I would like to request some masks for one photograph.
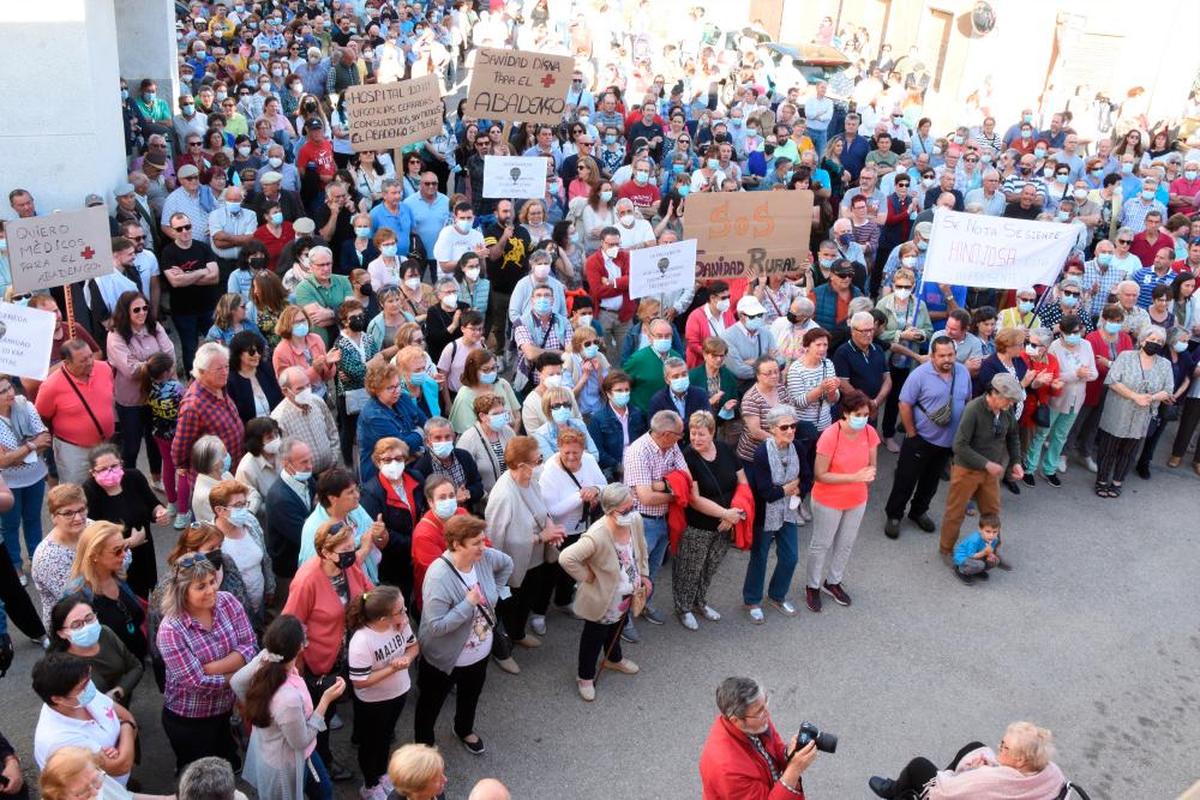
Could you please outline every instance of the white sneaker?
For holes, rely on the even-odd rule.
[[[689,611],[684,613],[679,616],[680,621],[683,626],[689,630],[694,631],[698,630],[699,626],[697,621],[693,613]]]
[[[176,503],[168,503],[166,507],[168,516],[173,519],[177,512]]]
[[[720,613],[708,605],[704,605],[701,610],[702,615],[709,621],[718,621],[722,618]]]
[[[748,613],[751,621],[755,624],[761,624],[765,623],[765,616],[763,610],[760,606],[753,606],[748,609]]]
[[[534,633],[539,636],[546,636],[546,619],[544,615],[531,615],[529,619],[529,624]]]
[[[1063,473],[1067,472],[1068,468],[1068,459],[1064,456],[1060,456],[1057,463],[1057,473]]]
[[[579,694],[584,701],[591,702],[595,700],[596,694],[595,695],[594,681],[588,680],[577,679],[577,686]]]
[[[1093,457],[1089,456],[1085,460],[1085,465],[1089,471],[1089,472],[1096,473],[1098,472],[1098,467],[1097,463]]]
[[[188,527],[192,520],[192,515],[190,511],[186,512],[176,514],[173,524],[173,528],[176,530],[183,530]]]

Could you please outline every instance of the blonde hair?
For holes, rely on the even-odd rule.
[[[407,459],[409,455],[409,449],[407,443],[397,437],[392,437],[388,436],[378,440],[372,450],[372,461],[378,466],[380,460],[384,454],[393,449],[400,450],[402,458]]]
[[[180,617],[186,611],[186,598],[189,587],[194,583],[216,574],[218,568],[206,557],[192,559],[187,566],[179,566],[178,561],[172,569],[164,586],[160,606],[164,618]]]
[[[313,327],[306,312],[300,307],[295,305],[288,305],[280,314],[276,323],[275,332],[281,339],[287,340],[292,337],[292,331],[297,322],[301,320],[309,324],[310,334]]]
[[[914,271],[906,267],[902,267],[897,269],[892,278],[893,284],[898,280],[902,279],[906,279],[915,283],[916,280]]]
[[[114,536],[123,539],[123,529],[121,525],[106,521],[98,521],[88,525],[80,535],[76,548],[75,558],[72,565],[70,577],[74,579],[81,579],[93,591],[98,587],[101,577],[97,570],[96,563],[101,551]],[[118,577],[123,579],[123,573],[118,573]]]
[[[330,552],[347,538],[351,536],[352,531],[351,526],[330,520],[319,526],[314,535],[314,549],[318,555]]]
[[[1055,755],[1051,732],[1026,721],[1018,721],[1010,724],[1006,729],[1004,736],[1004,745],[1014,758],[1023,764],[1026,769],[1039,772],[1047,766]]]
[[[555,387],[544,390],[542,401],[542,410],[548,419],[551,415],[551,405],[557,402],[564,402],[571,403],[572,399],[572,394],[569,390],[562,387]]]
[[[76,746],[64,746],[53,752],[46,761],[40,777],[40,794],[46,800],[71,800],[70,785],[90,767],[99,771],[94,754],[85,748]]]
[[[444,760],[435,747],[422,744],[407,744],[396,750],[389,759],[387,774],[397,792],[403,795],[410,795],[421,791],[444,770]]]
[[[688,420],[690,429],[694,429],[698,427],[702,427],[711,433],[715,433],[716,429],[716,422],[712,413],[706,410],[699,410],[692,413]]]

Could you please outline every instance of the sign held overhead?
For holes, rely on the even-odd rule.
[[[33,218],[12,220],[5,223],[14,294],[21,294],[86,280],[113,272],[110,227],[106,209],[101,205],[76,211],[59,212]]]
[[[434,137],[442,133],[444,108],[437,75],[429,75],[403,81],[349,87],[343,91],[351,145],[355,151],[393,149]]]
[[[465,111],[473,118],[514,122],[533,122],[555,125],[561,121],[566,108],[566,98],[574,66],[573,57],[526,51],[482,47],[477,49]]]
[[[652,247],[629,250],[630,268],[629,295],[632,299],[690,289],[695,286],[697,244],[695,240],[685,240]]]
[[[791,191],[716,193],[700,193],[687,196],[684,217],[684,236],[698,240],[696,280],[701,281],[773,274],[798,275],[811,258],[808,248],[813,216],[813,196],[810,190]]]
[[[521,156],[502,156],[486,155],[484,166],[483,197],[489,198],[540,199],[545,197],[547,176],[547,164],[545,158],[538,156],[525,157]]]

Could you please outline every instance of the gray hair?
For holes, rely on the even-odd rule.
[[[792,307],[799,310],[795,313],[811,316],[815,313],[815,304],[806,296],[800,295],[795,298],[792,303]]]
[[[631,490],[625,484],[613,482],[606,485],[600,492],[600,500],[602,511],[606,514],[611,512],[625,504],[632,496]]]
[[[169,572],[167,581],[164,586],[160,607],[164,617],[177,617],[185,613],[185,601],[188,589],[193,583],[210,575],[215,575],[218,568],[206,558],[201,558],[190,563],[186,566],[176,566]]]
[[[1136,281],[1128,280],[1121,280],[1114,288],[1114,292],[1118,293],[1124,290],[1126,291],[1132,288],[1132,289],[1140,292],[1140,286]]]
[[[440,278],[434,285],[435,294],[439,294],[444,290],[449,288],[453,289],[457,292],[459,288],[457,281],[455,279],[446,277],[447,278]]]
[[[659,326],[660,330],[663,325],[665,325],[669,334],[674,338],[673,328],[670,322],[662,317],[654,317],[645,328],[648,334],[653,334],[654,326]]]
[[[381,192],[385,193],[390,189],[394,187],[401,187],[401,184],[399,180],[394,178],[386,178],[381,183]]]
[[[750,707],[763,696],[762,686],[755,679],[744,677],[730,677],[723,680],[716,692],[716,701],[718,709],[722,716],[726,718],[743,718]]]
[[[452,427],[451,423],[447,418],[439,416],[433,416],[426,421],[423,427],[424,438],[428,439],[432,432],[439,429]]]
[[[1067,277],[1060,281],[1058,285],[1058,289],[1072,288],[1081,289],[1081,285],[1078,279],[1074,277]]]
[[[999,171],[994,168],[990,168],[983,171],[982,175],[982,179],[1000,179],[1001,176]]]
[[[236,789],[235,777],[229,762],[219,757],[210,756],[201,758],[189,764],[180,776],[178,787],[178,800],[234,800]]]
[[[660,410],[653,415],[650,422],[649,429],[651,433],[673,432],[682,426],[682,419],[678,413],[672,410]]]
[[[530,254],[528,261],[530,265],[536,264],[550,263],[551,260],[550,255],[545,249],[541,250],[537,250]]]
[[[1123,226],[1119,228],[1114,239],[1118,239],[1122,237],[1126,237],[1131,238],[1135,236],[1135,232],[1131,228]]]
[[[300,438],[292,436],[284,436],[281,441],[278,455],[280,459],[289,459],[294,448],[299,444],[308,447],[307,442]]]
[[[1156,335],[1160,337],[1164,343],[1167,341],[1167,333],[1163,327],[1156,325],[1148,325],[1143,329],[1138,337],[1138,344],[1141,345],[1151,337]]]
[[[870,298],[865,296],[859,296],[851,299],[848,305],[848,312],[851,317],[858,313],[869,312],[874,306]]]
[[[1053,338],[1053,334],[1048,328],[1042,327],[1035,327],[1028,332],[1028,336],[1031,342],[1034,341],[1042,345],[1048,345]]]
[[[212,470],[222,462],[227,450],[222,440],[215,435],[207,434],[197,439],[193,446],[191,454],[191,467],[201,474],[211,474]]]
[[[677,357],[672,356],[664,360],[663,365],[664,375],[665,375],[674,369],[682,368],[686,369],[687,365],[685,361]]]
[[[1040,771],[1046,767],[1056,754],[1050,731],[1024,721],[1018,721],[1007,726],[1004,737],[1006,746],[1016,758],[1020,759],[1027,768]]]
[[[318,245],[310,248],[308,252],[310,264],[314,256],[321,255],[327,255],[332,261],[333,257],[332,251],[329,247],[322,245]]]
[[[774,429],[785,419],[796,420],[796,413],[792,405],[782,404],[772,407],[763,417],[763,426],[770,430]]]
[[[1167,332],[1168,334],[1167,341],[1172,344],[1181,340],[1187,341],[1190,337],[1190,331],[1185,327],[1179,325],[1175,325]]]
[[[198,379],[200,372],[208,369],[216,357],[220,356],[228,362],[229,358],[229,350],[223,345],[218,342],[206,342],[199,347],[194,355],[192,373],[193,377]]]
[[[874,330],[875,323],[874,316],[868,311],[857,311],[852,315],[850,320],[851,326],[870,324]]]
[[[279,375],[278,382],[281,389],[292,389],[293,385],[292,380],[298,375],[303,377],[307,383],[307,373],[304,368],[296,366],[284,368]]]

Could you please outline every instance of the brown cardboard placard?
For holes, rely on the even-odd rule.
[[[442,133],[444,105],[441,98],[439,79],[435,74],[409,80],[349,87],[343,91],[351,145],[356,153],[365,150],[384,151],[432,138]]]
[[[59,212],[32,218],[11,220],[5,223],[13,292],[19,294],[83,281],[113,272],[111,233],[107,211],[102,205],[73,211]]]
[[[557,124],[562,120],[574,65],[573,57],[526,51],[482,47],[477,49],[465,112],[474,119]]]
[[[696,238],[698,245],[696,281],[736,278],[754,274],[799,274],[808,258],[813,210],[813,193],[807,190],[784,191],[696,193],[687,197],[684,218],[684,238]]]

